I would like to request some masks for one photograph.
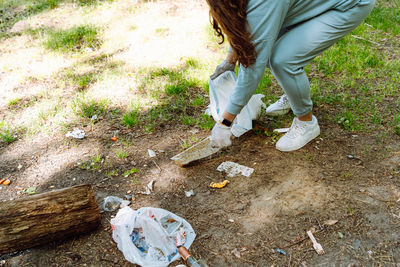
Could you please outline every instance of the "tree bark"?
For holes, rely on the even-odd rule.
[[[53,191],[11,201],[0,202],[0,255],[29,248],[74,236],[94,230],[99,226],[101,220],[98,205],[91,185],[79,185],[72,187]]]

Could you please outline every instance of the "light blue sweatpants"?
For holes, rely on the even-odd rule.
[[[304,66],[310,64],[315,57],[334,44],[340,39],[353,30],[368,16],[374,6],[375,0],[362,0],[357,5],[345,11],[331,10],[300,24],[289,30],[280,37],[274,45],[268,66],[288,97],[291,108],[296,116],[302,116],[307,114],[312,111],[312,101],[310,95],[310,88],[309,81],[304,70]]]

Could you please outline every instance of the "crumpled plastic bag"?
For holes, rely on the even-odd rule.
[[[111,224],[113,231],[112,236],[118,247],[123,253],[125,258],[129,261],[141,266],[152,267],[162,267],[167,266],[174,261],[180,258],[176,245],[181,244],[188,248],[190,247],[194,240],[196,235],[190,224],[182,218],[166,210],[157,208],[147,207],[141,208],[136,211],[128,207],[119,210],[115,218],[111,219]]]
[[[236,84],[236,76],[234,72],[230,71],[226,71],[215,79],[214,80],[210,79],[209,81],[210,99],[210,104],[207,108],[206,113],[213,116],[214,120],[216,121],[220,120],[225,109],[229,102],[229,97],[231,93],[234,89]],[[261,112],[261,108],[266,108],[265,104],[260,100],[265,96],[262,94],[257,94],[252,96],[248,103],[237,116],[235,120],[232,125],[231,131],[234,136],[238,137],[242,135],[248,131],[252,129],[252,121],[258,118]]]

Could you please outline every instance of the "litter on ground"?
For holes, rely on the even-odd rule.
[[[189,248],[193,242],[196,235],[190,224],[182,218],[166,210],[150,207],[146,207],[136,210],[126,207],[119,210],[115,218],[111,219],[111,224],[113,231],[112,236],[117,245],[118,249],[122,251],[126,260],[141,266],[167,266],[174,261],[178,260],[180,257],[177,246],[182,246]]]
[[[118,209],[119,208],[123,208],[128,206],[131,202],[128,200],[124,200],[118,197],[113,196],[109,196],[104,199],[103,209],[106,211],[114,211]]]
[[[194,191],[192,190],[188,190],[190,191],[185,191],[186,198],[187,196],[188,198],[195,195]]]
[[[208,185],[212,188],[216,188],[219,189],[225,187],[229,182],[229,180],[224,180],[224,181],[219,183],[213,182],[209,184],[211,185]]]
[[[149,149],[148,150],[148,154],[150,158],[151,158],[156,156],[156,154],[153,150]]]
[[[280,128],[278,129],[274,129],[274,132],[280,133],[284,133],[288,132],[290,128]]]
[[[73,128],[75,129],[72,131],[67,132],[66,137],[71,137],[77,139],[83,139],[85,137],[85,133],[84,131],[77,128]]]
[[[248,177],[254,172],[254,169],[229,161],[227,161],[222,163],[217,167],[218,172],[219,171],[223,171],[226,172],[228,177],[233,177],[239,174]]]
[[[307,234],[311,240],[312,241],[314,250],[320,255],[324,254],[324,251],[321,244],[318,243],[312,233],[310,229],[308,232],[307,230]]]
[[[140,192],[141,194],[150,195],[153,190],[154,182],[154,180],[153,180],[147,184],[145,190],[145,191]]]

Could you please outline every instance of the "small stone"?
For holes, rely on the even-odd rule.
[[[132,196],[130,195],[124,195],[124,196],[127,200],[131,200],[132,198]]]
[[[130,190],[129,190],[125,193],[130,194],[133,192]]]
[[[347,157],[350,159],[354,159],[355,158],[353,154],[349,154]]]
[[[232,223],[234,223],[234,220],[232,219],[227,220]]]

